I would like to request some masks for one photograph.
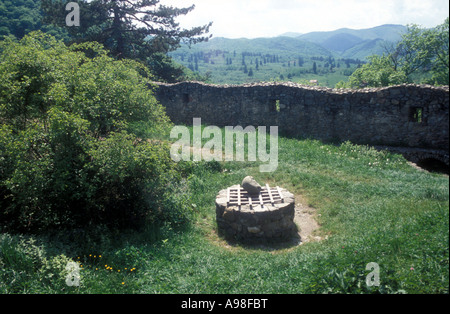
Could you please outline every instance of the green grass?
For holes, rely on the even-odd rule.
[[[449,293],[449,176],[424,172],[413,168],[400,156],[348,143],[341,145],[324,144],[318,141],[279,138],[279,167],[275,173],[259,173],[258,162],[198,163],[183,164],[188,177],[187,187],[190,191],[195,220],[183,230],[174,230],[167,226],[147,229],[139,233],[131,232],[110,235],[101,229],[85,234],[81,231],[73,231],[69,234],[56,234],[40,236],[1,235],[0,240],[0,293],[263,293]],[[219,190],[240,182],[247,175],[252,175],[261,183],[270,182],[286,188],[303,199],[316,210],[316,218],[321,226],[317,233],[324,240],[281,249],[231,245],[218,237],[216,231],[214,199]],[[65,283],[64,267],[68,260],[81,262],[81,287],[68,287]],[[376,262],[380,267],[380,287],[368,287],[365,282],[367,274],[366,264]]]

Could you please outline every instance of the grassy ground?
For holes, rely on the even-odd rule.
[[[0,238],[0,293],[256,293],[449,293],[449,176],[428,173],[411,167],[402,157],[347,143],[337,146],[314,141],[279,138],[279,167],[275,173],[260,173],[257,162],[202,163],[189,166],[189,179],[186,187],[191,195],[192,206],[195,217],[192,225],[183,230],[173,230],[168,226],[162,226],[157,232],[153,227],[138,234],[132,232],[113,235],[107,234],[101,229],[90,231],[89,241],[77,241],[86,238],[82,231],[72,231],[68,234],[55,234],[38,237],[2,234]],[[248,247],[229,244],[217,236],[214,201],[219,190],[240,182],[247,175],[252,175],[261,183],[275,183],[302,197],[315,211],[315,217],[321,226],[315,233],[324,240],[286,248]],[[69,260],[80,264],[81,286],[67,286],[65,266]],[[367,263],[378,263],[380,286],[367,287],[366,280],[372,269],[366,269]]]

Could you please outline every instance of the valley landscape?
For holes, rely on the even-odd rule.
[[[291,311],[301,294],[449,294],[449,31],[448,2],[444,0],[341,1],[267,0],[193,0],[193,5],[181,9],[179,0],[16,0],[0,0],[0,294],[148,294],[152,306],[171,312],[205,310]],[[253,192],[243,185],[252,177]],[[325,25],[333,31],[312,31]]]
[[[213,38],[206,42],[190,46],[185,45],[170,54],[175,61],[207,78],[211,83],[220,84],[236,84],[271,81],[289,81],[299,83],[324,86],[333,88],[340,80],[346,81],[357,67],[367,62],[367,57],[373,55],[382,55],[387,53],[387,49],[400,41],[407,27],[400,25],[382,25],[368,29],[355,30],[346,28],[328,32],[313,32],[301,35],[297,33],[291,33],[271,38],[241,39]]]

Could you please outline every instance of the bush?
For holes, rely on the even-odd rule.
[[[170,158],[169,146],[162,141],[148,140],[150,136],[165,137],[171,125],[161,105],[157,103],[150,89],[150,78],[146,69],[137,63],[129,60],[117,61],[108,57],[105,50],[98,44],[90,43],[68,47],[48,35],[37,32],[26,36],[19,43],[8,39],[0,45],[0,224],[10,230],[37,231],[52,227],[77,227],[97,223],[102,223],[116,227],[136,227],[147,221],[186,222],[188,215],[183,196],[174,199],[175,183],[180,181],[176,167]],[[141,131],[139,137],[134,133],[137,125]]]

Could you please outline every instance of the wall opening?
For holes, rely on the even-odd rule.
[[[182,98],[183,104],[188,104],[190,101],[190,95],[187,93],[183,93]]]
[[[430,172],[441,173],[449,174],[449,167],[447,164],[440,160],[433,158],[428,158],[418,161],[416,165]]]
[[[422,107],[411,107],[410,110],[409,116],[410,122],[421,123],[423,123],[424,120],[423,109]]]
[[[269,111],[272,112],[280,112],[281,110],[281,105],[280,100],[276,99],[272,99],[270,102],[269,107]]]

